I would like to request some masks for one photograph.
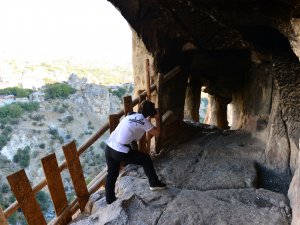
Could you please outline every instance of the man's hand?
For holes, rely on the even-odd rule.
[[[149,131],[149,134],[153,136],[157,136],[155,137],[159,136],[160,132],[160,112],[158,108],[156,109],[157,111],[157,113],[153,116],[155,120],[156,124],[156,126],[152,129]]]
[[[156,120],[160,119],[160,112],[158,108],[156,108],[157,113],[154,115],[154,117]]]

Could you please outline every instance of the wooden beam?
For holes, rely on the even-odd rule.
[[[63,210],[63,211],[60,215],[49,222],[48,225],[61,225],[63,220],[64,220],[65,216],[70,213],[72,208],[77,204],[78,204],[78,198],[76,197],[70,204],[68,207]]]
[[[9,225],[7,221],[2,208],[1,207],[0,205],[0,224],[3,225]]]
[[[146,153],[147,150],[146,147],[147,138],[146,140],[146,134],[144,134],[141,139],[140,139],[138,144],[138,148],[140,152]],[[144,95],[140,95],[139,98],[139,106],[140,104],[140,103],[146,99],[146,96]]]
[[[110,133],[112,133],[115,129],[119,123],[119,117],[120,119],[119,115],[115,114],[111,114],[110,116],[109,114],[109,119]]]
[[[163,83],[165,83],[181,72],[181,68],[178,66],[172,69],[172,70],[165,74],[163,79]]]
[[[163,74],[159,73],[158,75],[157,88],[157,104],[159,109],[163,109],[162,105],[162,101],[161,100],[163,97]],[[155,137],[155,150],[156,154],[158,154],[160,150],[161,146],[162,138],[163,129],[162,122],[162,116],[160,113],[160,124],[159,122],[160,130],[160,135],[157,137]],[[162,113],[162,111],[159,112]]]
[[[57,216],[59,216],[68,205],[68,203],[63,184],[55,153],[53,153],[41,159],[42,164],[51,197],[54,207]],[[71,215],[69,214],[68,213],[64,219],[63,224],[68,224],[72,219]]]
[[[124,97],[123,98],[124,113],[125,117],[128,113],[133,112],[132,96],[126,96]]]
[[[47,224],[44,217],[40,207],[35,198],[35,196],[28,179],[24,169],[21,170],[7,177],[7,179],[15,196],[24,215],[28,224],[31,225],[45,225]]]
[[[146,69],[146,87],[147,99],[148,100],[150,101],[151,100],[151,96],[150,83],[151,83],[150,80],[150,72],[149,59],[146,59],[145,63]]]
[[[89,198],[89,196],[84,176],[79,157],[76,146],[75,141],[73,141],[68,144],[63,146],[63,150],[66,160],[67,164],[71,177],[75,191],[80,207],[81,212],[83,212],[86,204]]]
[[[106,123],[93,135],[83,144],[78,148],[78,152],[80,156],[84,151],[90,147],[108,130],[109,130],[109,122]],[[120,112],[124,113],[123,111]],[[121,116],[124,114],[120,115]]]

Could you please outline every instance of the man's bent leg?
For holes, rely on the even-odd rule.
[[[106,195],[106,200],[107,204],[110,204],[116,200],[115,191],[115,184],[118,177],[119,173],[120,162],[119,162],[115,160],[111,157],[111,151],[115,151],[108,146],[107,145],[105,152],[106,159],[107,165],[107,175],[105,187]]]
[[[137,151],[130,150],[127,154],[127,157],[124,158],[124,161],[127,163],[140,165],[142,166],[149,181],[150,186],[152,186],[156,185],[159,180],[153,165],[153,162],[149,155],[147,155]]]

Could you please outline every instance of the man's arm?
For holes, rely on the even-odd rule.
[[[156,126],[151,129],[148,133],[153,136],[158,137],[160,134],[160,113],[158,109],[157,112],[154,116],[156,122]]]

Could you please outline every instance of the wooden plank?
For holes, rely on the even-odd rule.
[[[151,83],[150,80],[150,72],[149,59],[146,59],[145,66],[146,64],[146,87],[147,99],[148,100],[150,101],[151,100],[151,96],[150,83]]]
[[[109,114],[109,119],[110,133],[112,133],[115,129],[119,123],[119,115],[115,114],[111,114],[110,116]]]
[[[75,141],[73,141],[68,144],[63,146],[63,150],[66,160],[67,164],[71,177],[75,191],[76,195],[78,198],[79,203],[81,212],[83,212],[86,204],[89,198],[89,196],[84,176],[80,161],[78,152],[77,151]]]
[[[30,183],[27,177],[24,169],[21,170],[7,177],[7,179],[15,196],[24,215],[29,225],[35,225],[37,224],[42,225],[46,224],[46,222],[43,215],[40,207],[35,198],[35,196],[30,184]]]
[[[160,119],[159,123],[160,129],[160,135],[157,137],[155,137],[155,151],[157,155],[160,151],[162,140],[163,127],[162,124],[162,113],[161,109],[163,109],[162,102],[161,100],[163,96],[163,74],[159,73],[158,75],[157,88],[157,103],[158,107],[160,110]]]
[[[147,142],[146,138],[146,134],[145,133],[139,141],[138,146],[139,146],[138,148],[140,152],[146,153],[146,142]],[[144,95],[140,95],[139,98],[139,106],[140,104],[140,103],[146,99],[146,96]]]
[[[151,83],[150,76],[150,70],[149,59],[146,59],[146,86],[147,100],[151,101],[151,91],[150,87]],[[150,134],[146,134],[146,148],[144,153],[149,154],[150,154],[151,140],[151,136]],[[151,122],[151,119],[150,120]]]
[[[54,207],[57,216],[59,216],[68,205],[68,203],[63,184],[55,153],[53,153],[41,159],[42,164],[51,197]],[[71,215],[67,214],[64,220],[64,224],[68,224],[72,219]]]
[[[124,111],[125,117],[128,113],[133,112],[132,96],[125,96],[123,99],[123,100]]]
[[[0,205],[0,225],[9,225],[7,221],[2,208],[1,207]]]

